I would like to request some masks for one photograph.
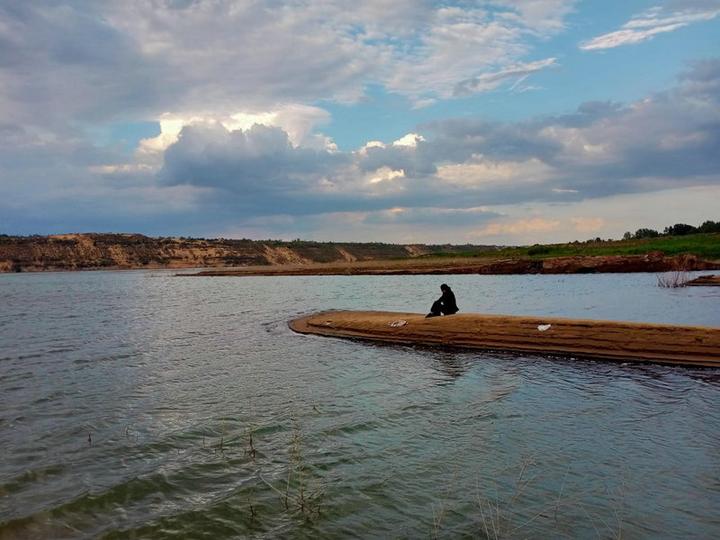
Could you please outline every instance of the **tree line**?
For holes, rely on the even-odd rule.
[[[640,228],[634,233],[629,231],[624,233],[623,238],[625,240],[652,238],[663,236],[681,236],[704,233],[720,233],[720,222],[708,220],[697,227],[687,224],[681,223],[665,227],[662,233],[656,230],[648,228]]]

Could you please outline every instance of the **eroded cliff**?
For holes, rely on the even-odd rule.
[[[12,272],[91,269],[142,268],[238,267],[276,265],[305,265],[315,263],[350,262],[394,259],[457,250],[475,249],[479,251],[492,248],[480,246],[435,246],[413,245],[409,246],[377,243],[335,243],[295,241],[291,242],[220,239],[155,238],[136,234],[65,234],[61,235],[21,237],[0,236],[0,272]]]

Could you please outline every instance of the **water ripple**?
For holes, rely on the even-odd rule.
[[[720,537],[720,407],[720,372],[491,352],[452,351],[400,345],[382,345],[295,335],[287,327],[287,320],[304,313],[331,308],[425,311],[439,281],[450,279],[465,309],[484,312],[570,316],[719,325],[718,297],[695,290],[667,292],[656,287],[653,275],[607,276],[427,276],[174,279],[170,273],[153,271],[0,276],[0,289],[12,300],[0,315],[0,505],[0,538],[341,537]]]

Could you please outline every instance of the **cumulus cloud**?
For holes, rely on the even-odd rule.
[[[334,184],[326,177],[332,173],[338,178],[336,173],[348,159],[345,154],[294,146],[287,132],[278,127],[255,124],[248,129],[229,130],[221,124],[206,123],[184,126],[177,139],[165,152],[163,168],[159,176],[166,184],[187,184],[207,186],[240,192],[247,196],[289,191],[298,187],[304,190],[329,190]]]
[[[684,2],[676,7],[681,8],[670,12],[660,7],[655,7],[633,17],[618,30],[598,36],[590,40],[581,43],[580,48],[584,50],[599,50],[640,43],[651,39],[659,34],[671,32],[694,23],[711,20],[720,15],[720,5],[716,2]]]
[[[395,146],[401,146],[416,147],[418,143],[425,141],[425,138],[421,135],[414,133],[409,133],[391,143]],[[365,146],[367,147],[367,143]]]
[[[161,169],[159,191],[178,185],[202,186],[203,191],[185,191],[207,203],[206,192],[221,190],[221,171],[200,175],[201,165],[188,159],[187,165],[199,175],[189,178],[176,167],[183,157],[191,139],[200,146],[200,137],[219,138],[206,151],[220,152],[222,129],[213,135],[207,126],[214,123],[229,133],[248,131],[254,123],[283,130],[291,148],[283,147],[277,167],[266,167],[273,176],[266,184],[299,187],[301,176],[320,175],[312,189],[327,193],[335,186],[350,182],[361,190],[387,168],[395,178],[402,170],[406,181],[435,172],[434,162],[410,156],[423,137],[411,134],[386,148],[382,157],[374,151],[364,160],[355,153],[336,152],[332,141],[317,129],[329,119],[328,112],[312,104],[320,100],[345,103],[361,100],[368,84],[376,84],[409,97],[420,107],[452,94],[456,83],[524,63],[535,41],[560,32],[574,0],[512,2],[489,0],[476,4],[439,5],[432,2],[370,0],[360,4],[346,0],[330,2],[245,2],[241,1],[191,2],[130,0],[122,2],[102,0],[91,2],[0,2],[0,99],[2,154],[0,185],[13,195],[13,205],[51,204],[58,209],[65,193],[91,194],[153,185],[155,172]],[[97,135],[117,122],[129,124],[156,120],[160,134],[144,137],[134,156]],[[258,179],[262,157],[243,160],[222,155],[225,175],[248,171],[240,180]],[[432,189],[417,181],[412,191],[404,184],[392,188],[431,194]],[[197,127],[196,132],[180,142],[182,130]],[[375,191],[390,189],[389,182],[378,182]],[[125,209],[142,206],[138,201]]]
[[[295,146],[300,146],[332,150],[335,146],[330,139],[313,131],[317,126],[327,123],[330,118],[328,112],[315,106],[292,104],[278,107],[273,110],[260,112],[242,111],[224,115],[204,113],[180,115],[168,113],[163,114],[157,119],[160,127],[160,133],[154,137],[142,139],[139,144],[138,153],[141,157],[151,157],[161,155],[169,146],[177,141],[181,131],[186,126],[201,124],[217,123],[229,130],[246,130],[257,124],[282,128],[287,134],[290,142]]]
[[[390,144],[375,140],[352,152],[295,146],[282,128],[256,125],[249,129],[230,130],[219,124],[185,127],[176,142],[167,149],[161,176],[165,185],[192,185],[208,187],[237,195],[223,200],[228,204],[256,214],[270,213],[303,214],[325,207],[340,211],[372,211],[401,207],[472,208],[481,206],[538,201],[570,202],[624,193],[656,191],[675,187],[714,184],[720,179],[720,115],[719,100],[720,60],[701,62],[682,75],[678,87],[626,105],[594,102],[581,105],[575,113],[516,123],[493,123],[469,118],[434,122]],[[591,227],[592,223],[578,222],[577,226]]]
[[[588,102],[572,113],[515,122],[492,122],[476,117],[435,121],[411,128],[401,137],[369,142],[353,151],[340,150],[321,131],[331,118],[324,105],[360,101],[368,84],[408,97],[417,107],[500,88],[518,92],[532,87],[525,79],[560,64],[551,54],[538,55],[535,45],[561,32],[576,2],[569,0],[491,0],[450,3],[372,0],[360,4],[346,0],[331,2],[191,2],[131,0],[127,2],[0,3],[0,113],[0,187],[11,195],[0,200],[0,217],[6,224],[35,223],[26,233],[71,223],[104,223],[107,230],[163,223],[163,231],[216,222],[218,228],[243,220],[280,228],[278,220],[301,231],[301,221],[330,224],[315,216],[340,216],[354,225],[407,227],[423,222],[487,225],[490,217],[503,224],[532,219],[493,216],[497,204],[559,204],[682,187],[717,184],[720,171],[720,60],[703,61],[684,74],[675,88],[632,103]],[[641,41],[677,25],[688,25],[717,16],[717,4],[707,0],[676,0],[631,19],[621,30]],[[157,121],[159,134],[143,133],[134,152],[96,135],[114,122],[135,123]],[[625,38],[601,36],[584,44],[592,50]],[[571,215],[562,221],[572,227],[593,227],[596,222],[571,222]]]

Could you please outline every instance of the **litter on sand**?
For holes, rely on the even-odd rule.
[[[407,325],[407,321],[405,320],[397,320],[392,322],[391,323],[390,321],[389,326],[394,327],[401,327]]]
[[[537,327],[540,332],[542,332],[546,331],[551,328],[552,325],[550,324],[542,324]]]

